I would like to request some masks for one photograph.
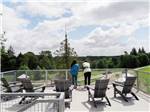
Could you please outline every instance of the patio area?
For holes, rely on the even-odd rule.
[[[107,91],[107,95],[110,101],[112,106],[111,107],[106,104],[105,99],[101,102],[102,101],[97,101],[97,108],[94,107],[93,102],[89,102],[88,99],[88,91],[82,86],[78,86],[78,88],[73,90],[72,93],[72,101],[70,105],[70,108],[65,108],[65,112],[91,112],[108,111],[116,111],[118,112],[127,111],[134,112],[132,111],[145,112],[149,112],[150,110],[150,96],[147,95],[141,92],[137,92],[136,95],[138,96],[139,100],[139,101],[136,100],[129,95],[128,98],[129,102],[125,102],[118,94],[118,97],[116,98],[113,97],[113,89],[112,85],[108,85],[109,89]],[[52,110],[51,108],[50,111],[46,111],[47,105],[49,105],[48,103],[44,103],[39,105],[31,104],[33,105],[28,108],[31,108],[24,111],[29,112],[44,112],[42,111],[49,112],[54,112],[53,108]],[[6,112],[6,109],[8,111],[7,112],[11,112],[15,111],[14,108],[16,109],[15,105],[19,102],[20,99],[16,100],[15,99],[15,103],[13,106],[8,109],[4,108],[9,105],[14,101],[7,101],[10,102],[6,105],[3,105],[3,108],[1,108],[1,112]],[[55,92],[52,90],[55,88],[51,87],[46,87],[45,93],[51,93]],[[46,100],[47,100],[47,97],[43,98]],[[56,107],[57,107],[56,105],[55,110],[57,110]],[[17,107],[20,108],[20,107],[21,106]],[[136,90],[135,91],[136,93]]]
[[[97,102],[97,108],[95,108],[92,102],[88,102],[88,94],[87,90],[83,89],[83,87],[82,86],[75,90],[73,90],[72,99],[71,106],[70,104],[70,109],[65,109],[65,112],[91,112],[108,111],[108,112],[111,111],[128,111],[132,112],[133,111],[147,112],[150,111],[150,96],[146,95],[141,92],[136,93],[139,98],[139,101],[135,100],[135,99],[130,97],[130,95],[128,96],[129,98],[129,102],[125,102],[118,94],[118,97],[116,98],[113,97],[113,89],[112,85],[109,85],[109,88],[107,92],[107,97],[108,97],[110,101],[112,106],[111,107],[106,104],[105,103],[106,100],[104,99],[102,102],[100,101]]]
[[[97,101],[97,108],[94,107],[93,102],[89,102],[88,99],[88,91],[82,86],[78,86],[76,90],[75,88],[72,92],[72,101],[70,105],[70,110],[69,108],[65,108],[65,112],[92,112],[107,111],[111,111],[118,112],[127,111],[127,110],[131,112],[135,111],[142,112],[149,112],[150,110],[150,96],[140,91],[138,92],[136,92],[135,88],[133,91],[135,92],[139,99],[139,101],[137,100],[133,97],[129,95],[128,94],[128,98],[129,102],[125,102],[118,94],[116,99],[115,97],[114,99],[113,91],[113,87],[112,85],[108,85],[109,89],[107,91],[107,96],[109,99],[111,103],[111,107],[106,104],[106,100],[105,99],[102,101]],[[45,91],[47,94],[47,92],[51,92],[52,88],[47,87]]]
[[[12,100],[5,102],[1,102],[1,112],[90,112],[109,111],[120,112],[124,111],[128,111],[133,112],[133,111],[144,112],[149,112],[150,110],[150,96],[148,92],[149,91],[143,91],[147,93],[147,95],[139,90],[146,90],[146,88],[149,88],[149,84],[141,83],[140,78],[141,74],[137,74],[138,78],[136,82],[136,86],[133,90],[136,95],[138,96],[139,100],[140,101],[136,100],[133,96],[127,95],[128,99],[129,102],[125,102],[118,94],[116,99],[115,97],[114,99],[114,93],[112,83],[116,80],[115,78],[116,74],[121,74],[122,78],[123,77],[125,76],[119,72],[118,71],[113,69],[113,73],[112,74],[108,74],[107,77],[110,77],[111,81],[110,79],[108,87],[109,88],[106,93],[107,96],[111,104],[111,108],[110,106],[106,104],[106,100],[101,101],[97,101],[97,108],[94,107],[93,102],[89,102],[88,99],[88,93],[87,88],[86,90],[81,82],[79,82],[80,87],[78,85],[77,89],[73,89],[72,94],[72,101],[70,104],[70,108],[65,108],[64,110],[64,106],[63,99],[59,100],[56,94],[58,94],[54,91],[53,82],[52,80],[49,80],[56,75],[61,73],[65,75],[67,78],[67,75],[68,71],[60,70],[62,71],[43,71],[39,71],[43,76],[45,79],[36,80],[32,79],[32,76],[38,71],[14,71],[3,73],[2,76],[4,77],[11,82],[11,81],[15,81],[17,78],[17,76],[21,75],[23,72],[27,74],[30,74],[31,80],[35,86],[38,86],[45,83],[46,87],[44,94],[42,91],[39,96],[44,95],[44,99],[40,98],[39,98],[34,102],[28,105],[20,105],[18,104],[21,98],[27,94],[25,93],[19,93],[19,96],[16,94],[18,97],[13,100]],[[103,71],[94,71],[93,74],[96,73],[93,77],[97,76],[95,80],[98,78],[98,79],[103,75],[99,74],[105,72]],[[38,95],[36,94],[31,92],[29,94],[32,96]],[[147,75],[146,73],[141,75],[143,76]],[[95,84],[94,79],[92,83],[93,84]],[[136,72],[131,72],[132,74]],[[61,105],[59,104],[61,101]],[[94,85],[90,85],[93,86],[95,86]],[[145,85],[147,86],[142,86]],[[60,110],[58,109],[61,108]],[[24,111],[19,111],[22,110]]]

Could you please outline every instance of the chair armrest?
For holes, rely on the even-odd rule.
[[[70,86],[69,89],[71,91],[73,91],[74,87],[75,86]]]
[[[22,83],[19,81],[15,81],[11,82],[8,82],[9,85],[13,84]]]
[[[15,84],[19,82],[17,81],[13,81],[15,82],[7,82],[10,84]]]
[[[9,87],[21,87],[23,85],[21,84],[17,84],[13,85],[9,85]]]
[[[46,86],[44,84],[43,86],[35,87],[34,90],[41,89],[41,87],[44,92]]]
[[[86,86],[87,90],[91,90],[90,89],[94,91],[95,89],[89,86]]]
[[[111,83],[115,86],[119,86],[123,87],[124,85],[122,83],[116,82]]]

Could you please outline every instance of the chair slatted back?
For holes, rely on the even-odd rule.
[[[30,80],[31,79],[23,79],[21,80],[24,90],[25,88],[26,92],[34,92],[33,86]]]
[[[96,80],[95,86],[94,97],[95,98],[100,98],[105,97],[107,88],[109,81],[109,79],[103,79],[99,80]]]
[[[7,92],[12,92],[12,90],[10,86],[9,85],[9,84],[5,78],[1,78],[2,83],[4,83],[1,85],[7,89]]]
[[[55,85],[57,93],[58,92],[65,92],[65,98],[69,98],[70,97],[69,94],[70,96],[69,92],[69,88],[71,85],[70,81],[68,80],[55,80]]]
[[[123,93],[130,93],[132,89],[132,88],[134,85],[136,78],[137,77],[127,77],[125,82],[124,85],[122,92]]]

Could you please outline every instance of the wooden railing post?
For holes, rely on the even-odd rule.
[[[68,77],[68,70],[64,71],[66,72],[65,75],[67,76],[65,76],[67,81]]]
[[[47,86],[48,75],[48,72],[49,71],[45,70],[45,80]]]
[[[139,85],[140,87],[139,82],[140,84],[139,79],[139,75],[138,71],[136,71],[137,77],[137,92],[140,90]]]

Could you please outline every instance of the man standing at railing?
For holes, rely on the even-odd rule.
[[[82,63],[84,75],[84,82],[86,88],[86,85],[90,85],[91,77],[91,72],[90,63],[85,60],[83,64]]]

